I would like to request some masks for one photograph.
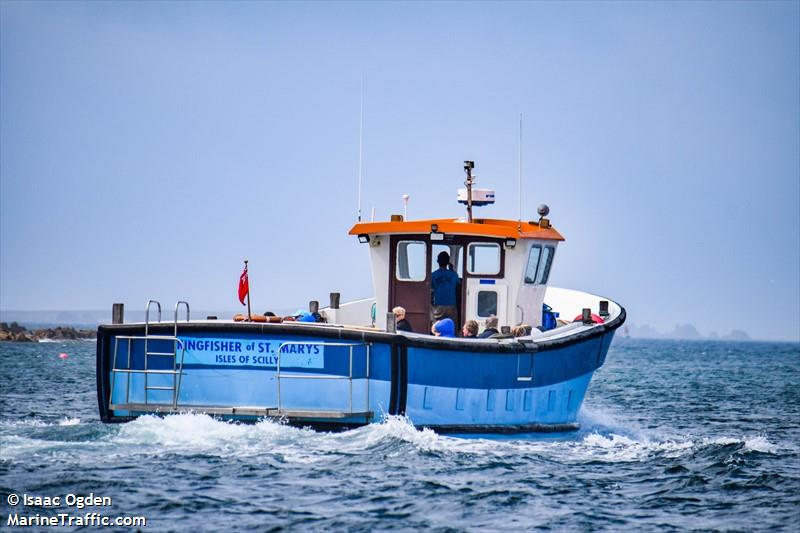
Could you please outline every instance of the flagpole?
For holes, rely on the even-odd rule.
[[[250,294],[249,279],[249,271],[247,274],[247,297],[248,317],[248,321],[252,321],[251,312]],[[248,260],[244,260],[245,268],[246,273],[248,270]]]

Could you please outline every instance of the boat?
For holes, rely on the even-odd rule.
[[[191,319],[189,303],[177,302],[172,319],[162,320],[162,305],[153,299],[147,303],[144,322],[125,323],[123,306],[115,304],[112,323],[98,327],[96,372],[99,413],[103,422],[124,422],[140,416],[193,412],[235,421],[282,420],[289,424],[323,430],[348,429],[404,415],[413,425],[445,433],[561,432],[578,428],[577,417],[593,374],[603,365],[615,332],[625,321],[625,308],[608,298],[547,284],[557,250],[564,239],[551,223],[547,206],[539,206],[537,220],[508,220],[473,217],[473,208],[494,203],[494,191],[473,187],[472,162],[466,161],[467,180],[457,196],[467,209],[466,217],[412,220],[398,214],[385,221],[357,221],[349,232],[369,251],[375,297],[346,302],[333,292],[326,308],[313,301],[300,318],[245,314],[229,319]],[[489,338],[433,336],[431,281],[440,252],[449,254],[448,267],[459,277],[455,323],[497,321],[501,331]],[[402,307],[413,332],[398,330],[393,308]],[[247,283],[247,263],[242,278]]]

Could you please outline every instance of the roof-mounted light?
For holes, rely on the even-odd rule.
[[[507,238],[505,242],[505,246],[507,249],[511,249],[515,248],[517,241],[515,238]]]
[[[439,231],[438,224],[431,224],[431,228],[430,239],[432,241],[443,241],[444,239],[444,233],[440,232]]]
[[[368,234],[359,234],[358,237],[358,241],[363,244],[364,243],[368,243],[370,242],[370,238]]]

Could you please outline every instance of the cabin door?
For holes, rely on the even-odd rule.
[[[391,246],[389,296],[389,311],[396,306],[400,306],[406,309],[406,318],[411,324],[415,333],[430,333],[430,312],[431,302],[430,279],[430,244],[427,235],[393,235],[390,241]]]
[[[493,315],[497,317],[500,326],[506,325],[510,323],[507,311],[507,286],[503,280],[470,278],[467,282],[467,318],[476,319],[483,327],[487,318]]]
[[[446,251],[450,256],[451,268],[459,275],[461,289],[457,294],[457,316],[455,320],[456,331],[460,331],[460,326],[463,322],[463,283],[464,273],[463,244],[459,239],[448,236],[446,240],[441,242],[431,242],[428,235],[399,235],[391,237],[391,249],[389,310],[396,306],[403,306],[406,310],[406,318],[412,325],[415,333],[430,333],[432,304],[431,283],[431,273],[438,268],[437,258],[440,252]]]

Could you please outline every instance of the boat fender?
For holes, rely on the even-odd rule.
[[[589,316],[591,316],[592,322],[593,322],[597,324],[603,324],[604,322],[603,318],[596,314],[593,313]],[[582,322],[582,315],[577,315],[573,321],[573,323],[578,322]]]
[[[245,315],[241,314],[236,314],[233,318],[234,321],[239,322],[251,322],[262,323],[271,322],[270,318],[278,318],[276,317],[268,317],[261,315],[252,315],[249,320]],[[280,319],[276,320],[280,322]]]

